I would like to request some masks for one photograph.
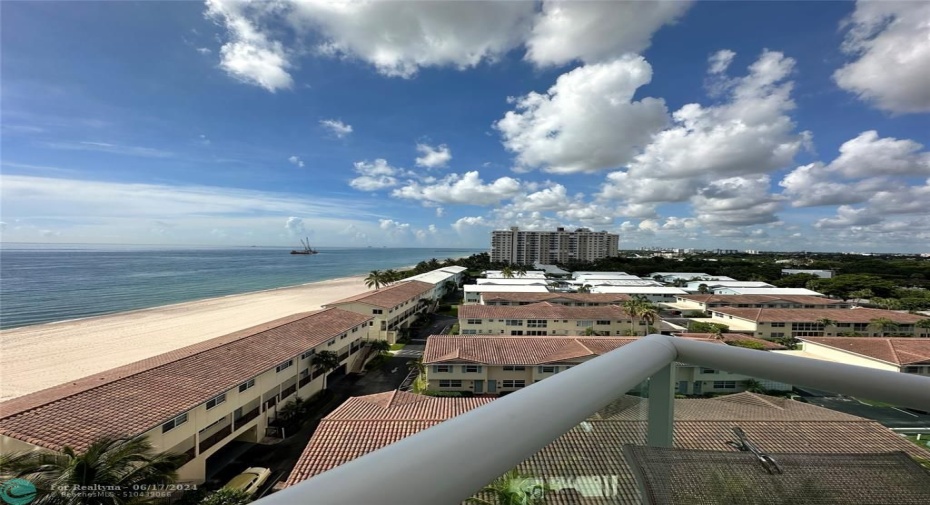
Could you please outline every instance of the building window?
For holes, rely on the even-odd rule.
[[[314,355],[315,354],[315,350],[311,349],[311,350],[305,352],[301,354],[300,358],[301,360],[306,359]]]
[[[610,320],[597,320],[596,323],[596,325],[610,325]]]
[[[226,393],[217,396],[211,399],[206,402],[206,409],[209,410],[220,404],[224,403],[226,400]]]
[[[737,385],[737,381],[713,381],[713,389],[736,389]]]
[[[238,391],[241,393],[255,386],[255,380],[254,378],[240,384],[238,387]]]
[[[526,330],[526,335],[531,336],[545,336],[548,334],[546,330],[528,330],[527,332]]]
[[[335,344],[336,340],[334,339],[333,339],[328,342],[327,341],[327,346],[330,346]]]
[[[378,315],[383,314],[383,309],[372,309],[372,314]]]
[[[521,388],[525,387],[525,380],[503,380],[501,388]]]
[[[524,366],[510,365],[506,365],[502,367],[504,371],[525,371],[526,367]]]
[[[354,333],[358,331],[359,327],[354,327],[351,331]]]
[[[576,327],[588,327],[593,326],[593,321],[591,320],[577,320],[576,323]]]
[[[347,334],[343,334],[338,338],[341,340],[347,338]]]
[[[784,327],[787,325],[783,322],[772,322],[771,325],[771,327]]]
[[[452,366],[450,365],[435,365],[434,368],[434,372],[439,373],[451,373],[452,371]]]
[[[480,365],[465,365],[461,368],[463,368],[463,372],[468,373],[480,373],[482,368]]]
[[[527,327],[534,328],[546,328],[547,326],[547,320],[527,320]]]
[[[310,369],[308,368],[300,372],[300,378],[302,379],[308,376],[310,372]]]
[[[539,366],[538,368],[538,372],[541,373],[555,373],[558,371],[558,367],[554,366]]]
[[[507,326],[523,326],[523,321],[521,320],[505,320],[506,327]]]
[[[785,332],[772,332],[770,335],[771,338],[782,338],[785,336],[784,333]]]
[[[288,368],[293,365],[293,359],[291,359],[279,364],[276,368],[276,372],[280,372]]]
[[[464,329],[459,331],[462,334],[476,334],[479,332],[475,329]]]
[[[462,387],[462,380],[439,380],[439,388],[458,388]]]
[[[165,433],[184,423],[188,421],[188,414],[184,413],[167,422],[163,424],[162,428],[162,432]]]
[[[467,324],[478,325],[482,324],[482,319],[466,319],[466,322]]]
[[[701,368],[701,373],[708,374],[715,374],[717,370],[713,369],[705,368]]]

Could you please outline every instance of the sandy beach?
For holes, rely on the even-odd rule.
[[[366,291],[363,275],[336,279],[292,287],[209,299],[90,318],[18,328],[0,332],[0,402],[127,364],[293,314],[320,309],[323,304]]]

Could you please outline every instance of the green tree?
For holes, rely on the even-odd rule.
[[[382,285],[385,285],[385,281],[384,272],[377,270],[372,270],[369,274],[364,280],[366,287],[370,288],[374,287],[375,290],[379,290]]]
[[[31,503],[37,505],[121,505],[147,501],[135,495],[136,490],[150,488],[155,489],[175,482],[177,478],[176,470],[186,461],[186,456],[168,453],[157,453],[145,437],[128,438],[101,437],[80,452],[65,446],[59,454],[40,451],[7,455],[0,462],[0,474],[26,479],[36,486],[37,498]],[[80,486],[95,487],[105,489],[119,488],[123,491],[114,491],[103,496],[88,493],[83,496],[68,492]]]
[[[509,278],[507,279],[514,278],[514,275],[515,277],[514,271],[510,266],[506,266],[501,270],[501,274],[503,278]]]
[[[750,349],[761,350],[765,350],[765,345],[760,342],[749,340],[743,340],[736,340],[728,342],[727,341],[727,345],[746,348]]]
[[[535,478],[521,473],[514,469],[510,471],[482,489],[479,494],[492,497],[492,501],[476,497],[469,498],[466,502],[482,505],[534,505],[543,503],[549,487]]]
[[[930,319],[921,319],[915,323],[915,327],[921,329],[928,330],[928,331],[924,333],[930,333]],[[920,332],[915,332],[915,334],[919,333]]]
[[[245,505],[252,501],[250,496],[241,490],[222,488],[209,494],[205,499],[201,501],[199,505]]]
[[[592,286],[587,284],[580,286],[576,291],[578,293],[590,293],[592,288]]]
[[[747,379],[742,382],[745,388],[745,392],[764,394],[766,391],[759,381],[755,379]]]
[[[709,288],[707,284],[703,283],[698,286],[698,292],[701,294],[706,294],[709,292]]]
[[[312,364],[316,366],[318,369],[322,369],[324,375],[340,366],[341,364],[338,354],[332,351],[321,351],[312,357]]]
[[[525,265],[518,265],[516,269],[514,271],[515,275],[519,277],[525,277],[527,274],[527,269]]]
[[[877,318],[869,320],[869,326],[873,328],[880,333],[880,336],[884,337],[886,332],[891,331],[897,330],[899,326],[895,322],[888,318],[882,317]]]
[[[380,354],[389,351],[391,347],[390,343],[386,340],[373,340],[368,343],[369,347],[374,351]]]
[[[785,276],[772,282],[776,287],[795,288],[806,288],[810,282],[821,278],[812,274],[802,273]]]
[[[826,329],[829,327],[836,327],[837,323],[837,321],[827,318],[821,318],[816,321],[816,323],[820,324],[824,329],[824,333],[826,333]]]
[[[862,289],[849,292],[849,296],[854,299],[855,305],[859,305],[862,299],[870,299],[874,297],[874,293],[869,289]]]
[[[658,317],[658,311],[655,305],[642,296],[637,295],[627,300],[623,301],[621,305],[631,317],[634,321],[639,320],[645,322],[647,326],[654,324]],[[644,331],[644,335],[648,333],[648,328]],[[633,335],[636,334],[634,325]]]
[[[383,283],[385,286],[390,285],[397,282],[403,278],[403,275],[399,272],[392,269],[388,269],[383,272]]]

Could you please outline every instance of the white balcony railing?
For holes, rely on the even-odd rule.
[[[650,335],[557,375],[354,460],[256,502],[262,505],[291,505],[297,503],[352,505],[395,503],[432,505],[461,503],[491,481],[511,469],[649,377],[648,444],[671,447],[673,426],[674,368],[675,361],[870,399],[930,411],[930,378],[906,374],[657,335]]]

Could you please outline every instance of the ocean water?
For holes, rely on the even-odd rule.
[[[182,249],[146,246],[81,246],[3,244],[0,254],[0,329],[86,317],[234,294],[238,294],[368,273],[372,270],[405,267],[426,260],[464,257],[485,250],[425,248],[320,248],[317,255],[289,255],[289,248],[254,247],[244,248],[194,248]]]

